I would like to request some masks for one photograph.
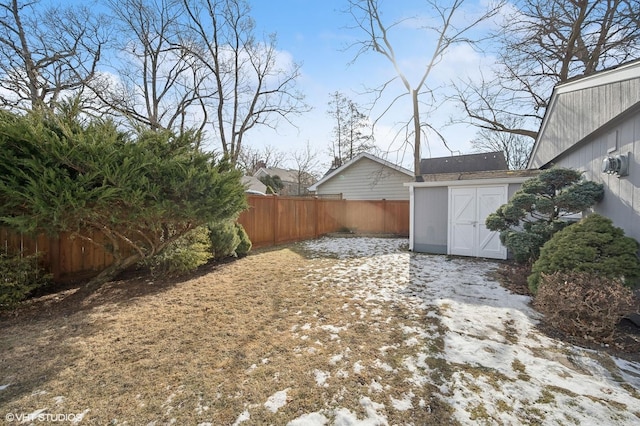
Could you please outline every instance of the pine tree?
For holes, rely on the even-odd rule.
[[[500,231],[500,239],[505,246],[511,250],[516,260],[522,262],[536,260],[543,244],[569,223],[565,217],[581,213],[591,207],[603,197],[604,191],[603,186],[594,182],[582,180],[582,173],[575,170],[560,168],[552,168],[541,172],[537,177],[530,179],[524,183],[507,204],[502,205],[496,212],[489,215],[486,220],[486,227],[493,231]]]
[[[37,116],[16,116],[6,112],[0,112],[0,222],[14,229],[32,234],[46,232],[53,235],[66,232],[100,246],[111,252],[115,261],[92,281],[95,285],[113,278],[116,274],[140,261],[158,254],[169,244],[196,227],[210,222],[236,217],[247,205],[239,174],[224,159],[216,160],[212,154],[201,152],[197,147],[197,135],[189,132],[177,136],[169,132],[146,132],[130,137],[119,131],[113,123],[96,121],[85,124],[73,119],[46,118]],[[96,231],[105,238],[95,238]]]

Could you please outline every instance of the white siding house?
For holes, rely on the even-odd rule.
[[[408,170],[367,153],[362,153],[336,169],[329,172],[315,184],[309,187],[309,191],[314,191],[317,196],[328,196],[351,200],[409,200],[409,191],[402,185],[414,179],[413,173]]]
[[[605,184],[605,198],[593,208],[596,212],[608,217],[628,235],[640,242],[640,60],[556,86],[531,155],[529,168],[548,168],[555,165],[584,171],[585,178]],[[628,162],[627,170],[617,174],[614,169],[603,173],[603,164]]]

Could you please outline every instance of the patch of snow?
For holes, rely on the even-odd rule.
[[[405,340],[404,344],[409,347],[411,347],[416,346],[420,344],[419,340],[415,337],[408,338],[410,339]]]
[[[288,388],[281,391],[279,391],[270,396],[264,404],[265,408],[266,408],[273,413],[277,412],[277,411],[287,403],[287,392],[291,389]]]
[[[316,369],[314,372],[316,383],[319,386],[323,387],[327,387],[328,386],[326,383],[327,379],[330,378],[330,373]]]
[[[347,378],[349,377],[349,373],[346,371],[341,369],[337,371],[336,376],[336,377],[341,378]]]
[[[310,413],[302,416],[287,423],[287,426],[322,426],[326,425],[329,421],[325,416],[319,413]]]
[[[373,380],[369,386],[370,393],[371,392],[382,392],[384,388],[383,387],[382,385],[375,380]]]
[[[535,328],[541,316],[530,306],[530,297],[510,293],[491,277],[500,263],[473,259],[411,253],[404,250],[408,241],[400,239],[355,238],[322,239],[303,243],[315,258],[330,257],[331,262],[318,262],[318,268],[309,270],[307,278],[318,290],[327,287],[352,301],[360,310],[360,317],[369,319],[375,327],[393,327],[397,317],[380,318],[384,311],[378,306],[386,302],[405,312],[400,328],[406,336],[404,347],[415,348],[415,354],[405,357],[399,370],[410,373],[409,384],[418,387],[427,383],[435,384],[442,399],[453,407],[456,419],[463,424],[472,423],[473,411],[481,408],[499,424],[519,424],[533,422],[548,424],[635,424],[638,415],[636,389],[640,389],[640,364],[619,359],[599,352],[585,350],[545,336]],[[369,408],[366,419],[360,420],[345,407],[333,411],[336,425],[358,425],[387,424],[382,405],[361,399],[361,403]],[[435,359],[449,366],[453,372],[444,382],[433,383],[433,372],[427,366],[426,359]],[[388,372],[395,371],[384,359],[399,347],[383,346],[373,366]],[[387,384],[373,381],[369,387],[370,393],[389,388]],[[410,410],[406,397],[400,400],[392,400],[393,405]],[[363,372],[363,366],[360,360],[352,366],[356,374]],[[434,347],[441,347],[444,341],[444,351],[434,352]],[[430,408],[423,399],[417,406]],[[336,336],[341,330],[325,329]],[[334,357],[332,365],[342,360]]]
[[[335,355],[329,359],[329,363],[332,365],[334,365],[341,361],[343,359],[344,355],[342,354],[339,354]]]
[[[384,405],[373,402],[369,397],[361,397],[359,403],[365,411],[367,417],[363,419],[358,419],[357,415],[345,408],[342,408],[335,411],[335,417],[333,425],[338,426],[387,426],[388,422],[386,418],[383,414],[378,413],[378,411],[384,409]]]
[[[233,426],[237,426],[241,423],[250,420],[250,414],[248,410],[245,410],[240,414],[233,424]]]
[[[390,365],[377,359],[376,359],[374,363],[374,366],[387,372],[393,372],[394,370],[394,368]]]
[[[415,395],[413,393],[409,393],[404,395],[403,399],[396,399],[392,397],[390,397],[390,399],[394,408],[399,411],[405,411],[409,410],[413,408],[412,400]]]
[[[58,405],[63,403],[65,399],[65,397],[63,396],[57,396],[53,398],[54,402],[54,403]]]
[[[2,391],[6,389],[11,385],[9,384],[5,384],[7,385],[0,385],[0,391]]]

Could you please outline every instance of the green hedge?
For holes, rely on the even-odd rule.
[[[611,220],[598,214],[592,214],[578,222],[569,226],[558,232],[542,247],[539,258],[534,264],[528,282],[531,291],[536,294],[540,281],[541,274],[551,274],[555,272],[585,272],[613,279],[622,279],[627,286],[635,286],[640,276],[640,262],[638,258],[638,243],[632,238],[625,236],[623,230],[614,226]]]

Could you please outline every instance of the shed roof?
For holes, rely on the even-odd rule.
[[[502,151],[493,152],[461,155],[426,159],[422,159],[420,164],[421,172],[425,177],[432,174],[447,173],[458,173],[497,170],[508,170],[508,166]]]
[[[499,170],[453,173],[441,173],[424,175],[424,182],[409,182],[404,184],[404,186],[417,187],[434,187],[488,185],[512,183],[521,183],[538,175],[541,170],[531,169],[523,170]]]

